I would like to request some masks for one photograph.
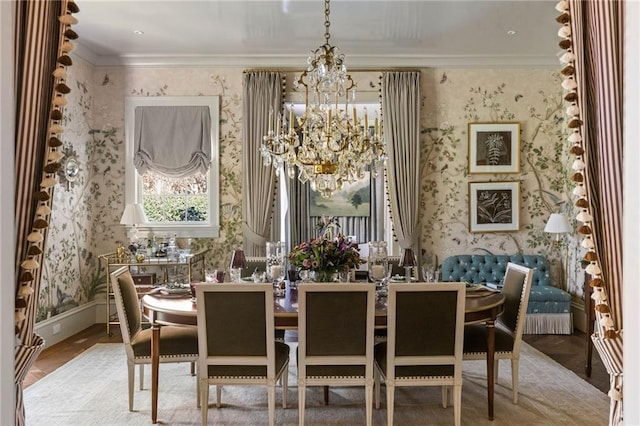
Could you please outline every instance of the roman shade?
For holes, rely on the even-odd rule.
[[[135,108],[134,159],[134,164],[137,171],[141,174],[150,171],[172,178],[179,178],[189,176],[199,172],[204,174],[208,171],[211,160],[211,115],[208,106],[140,106]]]

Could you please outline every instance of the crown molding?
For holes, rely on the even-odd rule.
[[[250,68],[263,67],[300,69],[306,62],[307,56],[262,54],[250,55],[138,55],[116,56],[98,56],[90,50],[79,45],[74,53],[95,67],[169,68],[174,67],[233,67]],[[349,69],[358,69],[403,68],[407,67],[422,68],[450,67],[457,68],[560,68],[558,59],[554,56],[523,56],[501,55],[488,56],[484,55],[463,55],[459,56],[449,55],[367,55],[349,54],[347,58]]]

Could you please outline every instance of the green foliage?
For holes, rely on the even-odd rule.
[[[358,193],[357,193],[352,196],[350,201],[353,206],[357,209],[363,202],[361,195]]]
[[[144,209],[148,219],[151,222],[170,222],[193,221],[205,221],[207,217],[208,196],[204,194],[188,196],[170,195],[147,196],[144,200]]]

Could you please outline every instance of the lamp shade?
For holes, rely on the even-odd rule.
[[[247,263],[245,255],[243,251],[244,250],[239,249],[238,250],[234,250],[232,254],[230,266],[233,269],[243,269],[247,267]]]
[[[127,225],[136,225],[147,222],[147,218],[145,212],[140,204],[127,204],[121,217],[120,224]]]
[[[559,234],[571,232],[571,228],[569,222],[567,218],[564,214],[558,213],[552,213],[550,216],[544,229],[545,232]]]
[[[416,266],[417,264],[417,260],[415,255],[412,249],[408,248],[406,250],[405,248],[399,262],[399,266],[410,267]]]

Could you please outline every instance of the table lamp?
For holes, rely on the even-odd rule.
[[[238,249],[233,251],[231,258],[230,267],[230,273],[231,277],[234,282],[239,283],[241,276],[241,270],[247,268],[247,263],[245,255],[243,250]]]
[[[399,262],[399,266],[403,266],[405,269],[405,282],[411,282],[412,272],[413,267],[417,266],[417,260],[415,254],[411,248],[406,248],[403,252]]]
[[[571,232],[571,228],[569,222],[565,214],[559,213],[552,213],[549,218],[544,229],[544,231],[548,233],[555,234],[555,242],[559,243],[561,234],[567,233]]]
[[[132,227],[128,229],[128,235],[130,242],[135,243],[138,241],[137,225],[142,224],[147,222],[148,220],[144,211],[141,204],[127,204],[121,217],[120,224],[126,225]]]

